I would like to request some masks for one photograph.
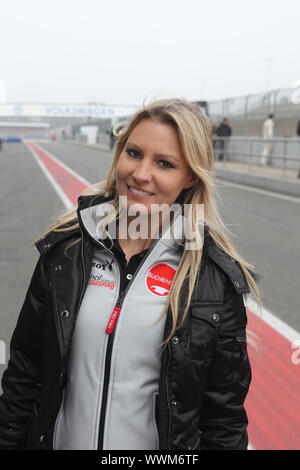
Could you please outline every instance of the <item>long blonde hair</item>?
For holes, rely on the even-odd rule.
[[[209,228],[210,235],[217,245],[234,260],[238,262],[245,276],[251,291],[261,305],[259,291],[255,281],[249,271],[253,266],[248,263],[239,255],[229,238],[225,233],[227,229],[222,220],[216,204],[215,195],[216,189],[214,171],[214,157],[211,126],[209,120],[197,105],[182,99],[172,99],[158,100],[143,106],[127,123],[117,125],[114,130],[117,140],[113,161],[105,181],[93,185],[85,190],[83,194],[92,194],[96,196],[104,192],[106,196],[115,195],[113,202],[118,216],[118,198],[116,190],[116,169],[120,155],[123,150],[129,136],[137,124],[144,119],[153,119],[172,126],[176,129],[184,156],[193,173],[198,177],[196,182],[189,190],[184,190],[183,199],[183,204],[190,204],[192,208],[192,229],[194,233],[198,227],[197,215],[193,208],[200,204],[204,204],[205,218],[205,223]],[[185,321],[202,258],[202,249],[198,250],[184,250],[174,278],[171,289],[161,316],[171,307],[173,323],[170,333],[165,342],[165,346],[176,330]],[[44,236],[51,231],[66,231],[73,230],[78,227],[78,222],[76,209],[72,209],[56,219]],[[178,315],[179,293],[185,279],[188,279],[188,295],[186,301],[181,323],[177,325]],[[248,340],[252,341],[248,333]],[[68,227],[63,226],[68,222]]]

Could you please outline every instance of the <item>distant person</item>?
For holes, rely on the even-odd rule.
[[[0,135],[0,150],[2,150],[2,139]]]
[[[273,152],[273,144],[272,140],[274,136],[274,115],[270,114],[263,124],[263,135],[264,143],[261,160],[261,164],[264,166],[270,164],[272,152]]]
[[[232,130],[228,123],[227,117],[226,119],[225,117],[217,129],[217,135],[220,137],[226,137],[223,139],[219,139],[219,143],[218,147],[219,149],[218,156],[218,160],[224,160],[224,155],[226,155],[228,151],[229,143],[229,139],[232,133]]]
[[[212,121],[211,124],[212,132],[213,136],[217,134],[217,126],[216,122]]]
[[[297,136],[300,140],[300,120],[298,121],[297,130]],[[300,168],[299,166],[298,174],[298,178],[300,178]]]

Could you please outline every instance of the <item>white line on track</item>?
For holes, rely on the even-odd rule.
[[[272,191],[262,189],[250,186],[244,184],[240,184],[232,182],[226,181],[220,178],[217,178],[217,181],[221,181],[221,185],[227,186],[231,186],[241,190],[245,190],[248,191],[265,195],[270,197],[274,197],[279,199],[286,200],[292,202],[300,203],[300,198],[283,194],[279,194]]]
[[[246,306],[256,315],[264,321],[292,343],[300,339],[300,333],[290,326],[283,321],[268,310],[262,306],[260,309],[257,303],[251,298],[246,298]]]
[[[53,155],[47,150],[40,146],[34,142],[34,146],[35,145],[50,156],[54,161],[60,165],[70,173],[81,182],[87,186],[89,186],[92,184],[84,178],[60,160]]]
[[[66,195],[62,189],[56,182],[54,178],[41,161],[36,155],[35,153],[29,146],[26,142],[24,142],[39,166],[50,183],[61,200],[66,209],[70,209],[74,207],[71,201]]]

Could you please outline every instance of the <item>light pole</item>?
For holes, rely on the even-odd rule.
[[[4,80],[0,80],[0,104],[6,104],[6,97],[7,93],[6,82]]]
[[[267,57],[265,58],[266,64],[266,91],[269,92],[270,92],[271,84],[271,67],[273,59],[273,57]]]

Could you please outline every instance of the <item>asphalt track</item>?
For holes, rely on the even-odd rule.
[[[253,376],[251,387],[246,403],[249,420],[249,435],[252,449],[300,449],[300,400],[298,392],[300,384],[300,317],[299,267],[300,199],[284,197],[218,181],[219,206],[223,219],[233,233],[233,241],[244,258],[255,266],[255,270],[258,275],[264,309],[259,317],[255,311],[256,305],[248,303],[249,329],[258,335],[259,351],[249,345],[249,352]],[[57,142],[29,142],[25,144],[6,144],[0,155],[1,184],[0,189],[1,200],[0,255],[0,288],[1,300],[0,323],[0,340],[8,345],[38,254],[29,245],[45,230],[54,216],[76,203],[77,196],[87,185],[104,179],[112,157],[112,152]],[[1,365],[0,371],[1,376],[5,366]],[[7,345],[6,361],[9,354]]]

